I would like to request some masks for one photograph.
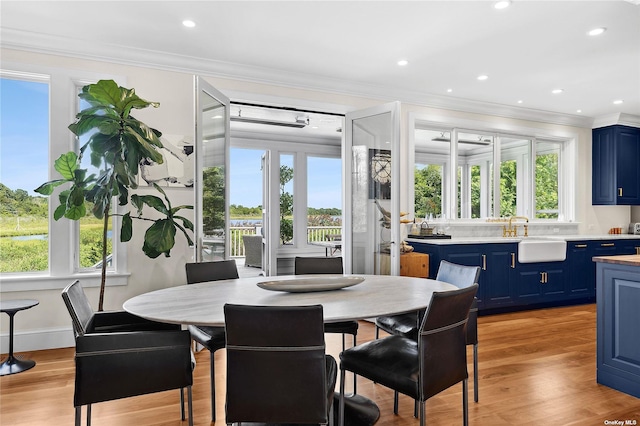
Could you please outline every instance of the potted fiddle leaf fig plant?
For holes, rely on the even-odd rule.
[[[67,127],[78,137],[88,134],[88,140],[79,149],[79,155],[72,151],[62,155],[54,162],[54,168],[63,177],[45,183],[36,189],[38,193],[49,196],[56,187],[65,184],[70,185],[59,193],[59,204],[54,213],[54,220],[64,217],[73,220],[79,220],[87,215],[88,210],[103,223],[102,236],[102,261],[99,311],[103,310],[104,295],[106,279],[108,230],[111,218],[116,215],[121,216],[120,240],[125,243],[133,237],[133,218],[151,223],[144,236],[143,251],[149,258],[156,258],[162,254],[168,257],[175,244],[175,236],[178,229],[184,234],[189,244],[193,243],[188,231],[194,232],[193,222],[178,213],[184,209],[193,209],[193,206],[185,205],[174,207],[161,187],[154,183],[154,187],[162,197],[151,195],[138,195],[129,192],[138,188],[137,179],[140,165],[146,162],[161,164],[163,159],[160,149],[163,145],[159,139],[162,133],[131,116],[132,110],[159,106],[158,102],[149,102],[137,96],[134,89],[120,87],[112,80],[103,80],[83,87],[79,97],[90,105],[76,115],[76,121]],[[90,174],[88,168],[82,168],[82,156],[89,152],[92,167],[98,171]],[[115,198],[120,206],[133,205],[135,212],[118,213],[113,205]],[[155,210],[154,218],[142,217],[142,211],[145,206]]]

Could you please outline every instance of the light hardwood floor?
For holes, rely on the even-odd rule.
[[[640,423],[640,400],[596,383],[595,304],[479,317],[480,402],[473,403],[471,378],[469,412],[471,425],[606,425],[606,421],[630,421]],[[22,354],[37,361],[37,366],[28,372],[0,378],[0,424],[8,426],[73,425],[73,348],[30,352]],[[93,426],[187,425],[179,420],[179,398],[177,390],[162,393],[102,403],[93,405]],[[358,392],[373,399],[380,406],[381,416],[378,425],[418,425],[418,420],[413,418],[413,401],[405,396],[400,396],[400,413],[396,417],[392,411],[392,391],[359,377]],[[461,386],[456,386],[427,401],[427,425],[461,425]],[[196,425],[209,425],[209,354],[205,351],[196,355],[198,364],[194,374],[194,419]],[[224,424],[225,351],[216,351],[216,375],[218,424]],[[328,352],[337,358],[340,348],[340,335],[327,335]],[[362,321],[358,338],[361,343],[374,337],[374,326]],[[347,390],[352,381],[348,375]],[[472,366],[469,355],[470,374]]]

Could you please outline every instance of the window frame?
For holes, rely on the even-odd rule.
[[[449,118],[426,116],[410,113],[408,117],[409,139],[408,143],[409,159],[414,166],[421,154],[417,153],[415,147],[415,130],[419,128],[442,132],[450,132],[452,142],[457,141],[459,133],[480,133],[494,136],[493,157],[493,186],[494,196],[492,209],[494,213],[491,217],[500,217],[495,213],[500,204],[500,168],[494,166],[500,163],[501,157],[500,138],[520,138],[529,141],[529,161],[536,158],[536,144],[540,141],[558,143],[560,147],[559,158],[558,208],[559,212],[558,219],[544,219],[535,217],[535,168],[532,163],[523,168],[523,175],[527,181],[523,196],[523,206],[517,205],[518,212],[525,211],[533,212],[529,220],[548,223],[575,222],[576,184],[576,161],[575,157],[578,134],[560,129],[551,130],[512,125],[507,120],[503,123],[489,123],[478,121],[461,119],[453,121]],[[470,221],[477,222],[486,222],[485,210],[481,209],[481,218],[458,218],[457,199],[457,185],[450,185],[449,182],[457,182],[458,161],[457,156],[457,144],[452,143],[449,156],[449,162],[452,166],[448,173],[444,174],[443,186],[448,189],[442,199],[442,211],[458,222]],[[410,189],[408,198],[409,208],[414,207],[415,193],[415,184],[412,166],[410,171],[405,175]]]
[[[49,83],[49,143],[48,180],[58,178],[52,162],[62,154],[79,148],[75,137],[68,129],[68,125],[73,122],[78,109],[77,95],[79,87],[96,82],[101,79],[112,79],[122,85],[126,85],[126,79],[120,76],[87,72],[29,64],[3,62],[0,72],[1,77],[27,80],[47,78]],[[47,271],[1,273],[0,277],[2,281],[2,293],[6,292],[62,289],[74,280],[81,279],[84,287],[100,287],[101,270],[80,269],[77,262],[79,245],[78,240],[78,222],[64,219],[53,220],[54,205],[57,205],[57,194],[64,188],[58,187],[50,197],[55,203],[49,202],[49,267]],[[127,285],[129,273],[127,269],[127,253],[126,244],[120,243],[114,231],[114,270],[108,270],[107,286],[118,286]],[[119,228],[119,221],[115,220],[114,227]]]

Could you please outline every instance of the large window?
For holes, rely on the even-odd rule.
[[[78,148],[84,141],[78,141],[68,127],[81,106],[76,93],[88,82],[106,78],[121,80],[117,77],[80,72],[65,73],[59,69],[50,69],[44,66],[32,66],[21,70],[22,65],[5,62],[0,73],[0,272],[2,276],[2,292],[62,288],[74,277],[82,277],[84,287],[92,287],[100,284],[101,236],[102,224],[89,216],[78,222],[62,218],[57,221],[53,219],[53,212],[58,203],[58,194],[64,187],[57,188],[51,197],[44,197],[34,191],[40,185],[59,176],[53,168],[53,162],[62,154]],[[126,266],[126,250],[123,245],[109,243],[109,285],[125,285],[127,281]],[[90,153],[84,153],[87,161]]]
[[[563,167],[563,150],[567,142],[537,139],[533,137],[453,129],[439,129],[418,125],[415,131],[415,159],[414,186],[415,218],[431,214],[468,219],[502,217],[525,215],[533,219],[547,219],[564,220],[569,216],[563,213],[563,208],[568,208],[568,202],[563,200],[563,183],[570,179],[563,179],[562,172],[568,173],[569,167]],[[456,173],[452,175],[449,171],[455,164]],[[452,189],[448,182],[453,180],[455,184]],[[495,171],[494,163],[499,166]]]
[[[48,198],[40,196],[33,190],[48,180],[49,120],[49,83],[47,78],[21,78],[9,76],[0,79],[0,142],[0,272],[38,272],[47,271],[49,262],[48,239],[49,233]]]

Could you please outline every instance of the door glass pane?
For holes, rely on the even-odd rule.
[[[561,144],[552,142],[538,141],[536,145],[535,186],[536,190],[535,199],[535,217],[543,219],[559,219],[559,170],[560,152]]]
[[[458,160],[458,214],[459,218],[486,218],[493,216],[493,160],[494,138],[490,135],[460,132],[457,138]]]
[[[230,253],[232,257],[246,257],[246,251],[242,235],[262,235],[262,201],[263,197],[261,184],[262,178],[262,157],[266,151],[253,149],[231,148],[230,153],[230,166],[229,170],[230,180]]]
[[[294,217],[293,213],[294,203],[294,156],[290,154],[281,154],[280,157],[280,245],[289,245],[293,243],[294,237]]]
[[[352,130],[352,227],[353,273],[372,273],[384,275],[390,275],[391,213],[391,130],[391,113],[386,113],[353,119]]]
[[[307,242],[341,239],[342,213],[342,191],[341,158],[336,158],[307,156]]]
[[[48,82],[1,78],[0,83],[0,137],[1,141],[0,166],[1,173],[0,184],[0,272],[31,272],[48,270],[48,237],[49,231],[48,198],[35,193],[34,189],[49,180],[49,86]]]
[[[226,133],[227,107],[205,91],[202,91],[202,117],[201,115],[203,148],[202,159],[202,223],[203,227],[202,260],[208,261],[225,259],[226,253],[226,198],[226,175],[225,162],[227,154]]]

